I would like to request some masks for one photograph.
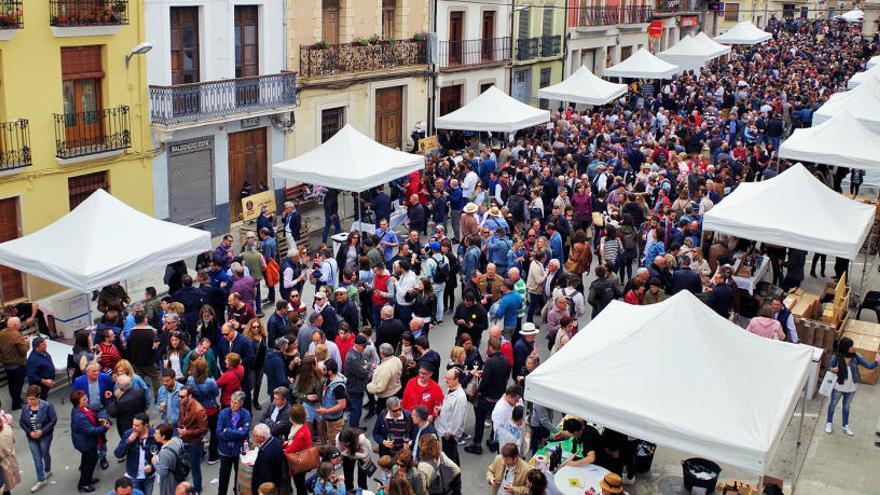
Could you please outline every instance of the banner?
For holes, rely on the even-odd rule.
[[[418,149],[420,154],[427,155],[432,152],[440,150],[440,146],[438,138],[435,134],[434,136],[429,136],[418,141]]]
[[[267,206],[272,213],[276,210],[275,195],[274,190],[269,190],[245,197],[241,200],[242,206],[242,221],[250,221],[256,219],[260,214],[262,206]]]
[[[649,37],[654,38],[660,38],[662,35],[663,25],[663,21],[655,20],[650,23],[648,30]]]

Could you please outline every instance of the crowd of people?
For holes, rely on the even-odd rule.
[[[623,100],[585,112],[562,108],[548,125],[522,130],[494,149],[462,133],[441,133],[442,154],[430,157],[425,169],[359,196],[365,216],[376,221],[376,232],[352,232],[337,250],[323,243],[313,254],[300,234],[301,216],[294,203],[286,203],[279,221],[265,209],[238,249],[229,233],[214,250],[197,257],[194,277],[183,261],[167,266],[165,297],[152,287],[135,304],[119,283],[104,288],[96,297],[102,315],[94,329],[77,333],[71,365],[77,372],[69,392],[72,446],[81,453],[79,491],[94,492],[96,467],[109,468],[108,454],[124,463],[125,477],[116,482],[114,493],[203,493],[202,463],[219,464],[218,493],[224,495],[237,483],[241,454],[258,450],[248,466],[252,493],[342,494],[361,487],[395,495],[462,494],[460,446],[467,453],[498,452],[484,476],[491,493],[542,495],[549,491],[547,473],[525,461],[549,440],[575,439],[579,451],[565,465],[599,464],[610,472],[602,481],[602,493],[617,494],[634,479],[632,439],[606,428],[601,433],[583,418],[560,418],[545,406],[523,402],[524,378],[577,334],[579,321],[598,315],[614,299],[635,305],[652,304],[680,291],[692,291],[721,316],[749,311],[732,276],[732,253],[753,247],[753,242],[703,231],[701,217],[741,183],[772,178],[787,166],[775,157],[781,141],[795,128],[811,126],[812,113],[877,51],[877,40],[866,40],[843,24],[821,21],[772,21],[773,39],[760,45],[734,48],[728,60],[713,63],[698,77],[689,72],[651,87],[634,83]],[[29,342],[20,334],[21,317],[7,312],[6,328],[0,332],[0,359],[6,367],[12,402],[35,462],[38,492],[52,474],[51,446],[58,415],[47,394],[55,385],[55,368],[42,337]],[[798,342],[790,310],[778,299],[757,309],[748,330],[764,337]],[[773,283],[790,290],[805,279],[806,252],[763,244],[760,248],[771,260]],[[8,492],[20,479],[12,445],[12,415],[0,414],[0,469]],[[817,177],[836,190],[849,173],[856,193],[864,171],[812,166]],[[454,346],[446,359],[432,348],[432,331],[448,318],[455,327]],[[332,226],[339,230],[338,191],[326,191],[324,243]],[[395,201],[407,207],[406,233],[388,228]],[[846,422],[858,371],[840,389]],[[825,259],[816,255],[810,275],[825,277]],[[285,236],[289,252],[279,257],[276,236]],[[841,277],[848,263],[838,260],[834,276]],[[546,353],[536,339],[544,334]]]

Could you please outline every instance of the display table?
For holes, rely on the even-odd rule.
[[[561,495],[583,495],[592,488],[597,495],[602,493],[600,485],[601,480],[611,471],[596,465],[586,465],[581,467],[566,466],[559,469],[556,473],[551,475],[547,483],[554,486]]]
[[[754,274],[750,277],[744,277],[733,275],[733,278],[736,283],[738,288],[748,291],[750,295],[753,295],[755,288],[768,272],[770,268],[770,260],[768,256],[763,256],[761,264],[756,270]],[[740,265],[741,260],[738,258],[733,267],[733,273],[736,273]]]

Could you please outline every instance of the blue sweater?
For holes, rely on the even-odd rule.
[[[516,326],[518,313],[520,309],[522,302],[520,295],[512,291],[504,295],[499,301],[496,310],[493,314],[499,318],[503,317],[505,328],[511,328]]]
[[[45,353],[31,352],[27,359],[27,380],[29,385],[40,384],[41,379],[55,379],[55,368],[51,357],[48,352]]]
[[[250,431],[251,415],[246,409],[242,408],[238,411],[240,416],[237,425],[233,426],[232,420],[233,414],[231,408],[225,408],[219,412],[217,422],[218,450],[221,455],[228,457],[237,457],[241,452],[244,443],[247,439]]]

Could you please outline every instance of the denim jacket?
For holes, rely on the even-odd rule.
[[[855,357],[850,362],[850,370],[854,383],[861,383],[859,364],[867,369],[873,369],[880,365],[877,361],[873,361],[869,362],[865,359],[859,353],[855,353]],[[835,368],[837,365],[838,354],[834,354],[832,357],[830,368]]]
[[[161,412],[161,416],[162,422],[169,423],[176,426],[179,414],[179,392],[183,385],[175,381],[174,389],[172,391],[168,391],[164,385],[159,388],[156,409],[161,411],[160,406],[162,404],[166,404],[164,412]]]
[[[32,428],[31,421],[32,412],[30,406],[26,404],[22,407],[19,424],[26,433],[38,430],[42,431],[44,437],[52,434],[57,422],[57,416],[53,404],[47,401],[41,399],[39,402],[39,407],[36,413],[36,429]]]

